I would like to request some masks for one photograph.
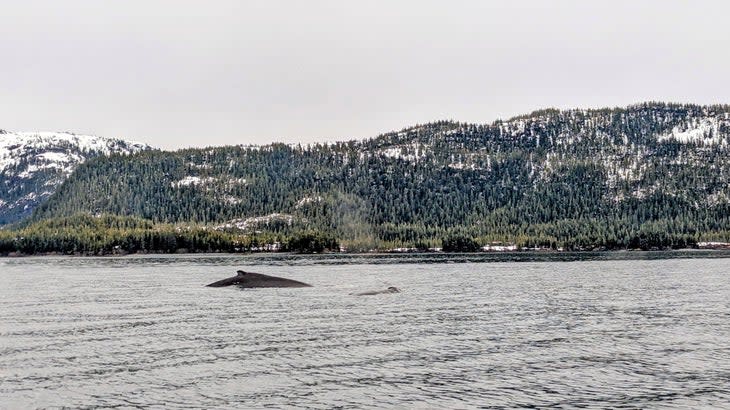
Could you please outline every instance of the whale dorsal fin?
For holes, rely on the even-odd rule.
[[[246,272],[242,270],[238,270],[237,272],[237,276],[242,276],[246,274]]]

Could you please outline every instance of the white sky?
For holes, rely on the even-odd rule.
[[[250,143],[334,141],[375,136],[380,133],[440,119],[485,123],[547,107],[561,108],[619,106],[650,100],[702,103],[730,103],[730,1],[714,1],[423,1],[312,1],[196,1],[0,0],[0,128],[16,131],[71,131],[141,141],[162,148]]]

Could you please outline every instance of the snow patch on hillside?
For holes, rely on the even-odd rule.
[[[318,203],[322,201],[324,199],[320,196],[318,194],[317,196],[307,197],[305,197],[301,199],[295,204],[295,208],[298,209],[302,207],[311,203]]]
[[[690,143],[702,143],[706,145],[726,145],[727,141],[720,131],[720,123],[717,118],[705,118],[701,119],[695,119],[689,123],[684,127],[675,126],[670,133],[658,136],[656,140],[660,142],[669,141],[674,141],[685,144]]]
[[[7,191],[3,192],[0,204],[0,218],[9,217],[11,221],[29,214],[35,206],[46,200],[79,165],[91,157],[114,154],[129,154],[151,148],[144,144],[88,135],[80,135],[68,132],[9,132],[3,130],[0,134],[0,182],[6,183]]]
[[[224,195],[222,198],[222,200],[228,204],[233,205],[234,205],[238,204],[242,202],[242,200],[238,198],[231,195]]]
[[[174,181],[170,183],[173,188],[177,188],[190,186],[195,187],[208,187],[215,184],[220,184],[228,188],[235,186],[248,184],[246,178],[230,178],[226,179],[211,177],[187,176],[177,181]]]
[[[406,145],[401,145],[384,148],[378,151],[380,155],[390,158],[399,159],[410,162],[417,162],[422,159],[427,151],[423,145],[416,142]]]
[[[263,216],[238,219],[232,220],[220,225],[218,225],[213,229],[220,230],[225,230],[236,229],[245,231],[262,226],[268,226],[274,223],[281,223],[290,226],[298,219],[290,214],[274,213]]]
[[[730,198],[726,192],[722,191],[714,192],[707,196],[707,202],[709,206],[716,206],[724,204],[730,203]]]
[[[202,185],[207,183],[211,183],[215,181],[215,178],[209,177],[204,177],[206,178],[195,176],[187,176],[180,180],[171,182],[171,187],[178,188],[182,186],[191,186]]]
[[[0,137],[0,172],[12,167],[20,165],[25,162],[30,163],[43,164],[49,167],[60,168],[65,172],[69,172],[90,155],[109,155],[113,153],[131,153],[150,148],[147,145],[135,142],[127,142],[122,140],[88,135],[79,135],[67,132],[11,132],[5,131]],[[46,168],[41,166],[37,169]]]

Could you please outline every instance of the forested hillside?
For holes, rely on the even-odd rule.
[[[268,234],[285,236],[309,230],[329,235],[350,249],[368,249],[374,247],[432,247],[454,242],[454,238],[466,238],[480,245],[496,242],[515,243],[522,247],[621,248],[685,247],[703,239],[727,240],[730,229],[730,150],[730,106],[705,106],[649,103],[623,108],[595,110],[546,110],[486,125],[440,122],[412,127],[367,140],[305,146],[281,145],[220,147],[172,152],[147,151],[125,156],[99,157],[80,166],[46,203],[38,208],[29,222],[80,214],[132,216],[156,223],[180,225],[188,224],[241,235]]]
[[[10,132],[0,129],[0,226],[18,221],[31,215],[36,206],[48,199],[78,165],[88,159],[102,155],[127,154],[150,148],[143,144],[130,142],[118,139],[76,134],[65,132]]]

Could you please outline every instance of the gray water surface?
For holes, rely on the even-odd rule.
[[[577,408],[729,408],[730,398],[730,259],[693,259],[483,262],[457,259],[455,264],[410,255],[394,264],[392,259],[239,257],[206,255],[194,256],[99,258],[69,258],[59,257],[0,259],[0,408],[62,407],[321,408],[505,408],[544,407]],[[240,290],[235,288],[208,288],[203,285],[233,275],[238,268],[309,282],[313,288]],[[403,293],[357,297],[352,293],[398,286]]]

